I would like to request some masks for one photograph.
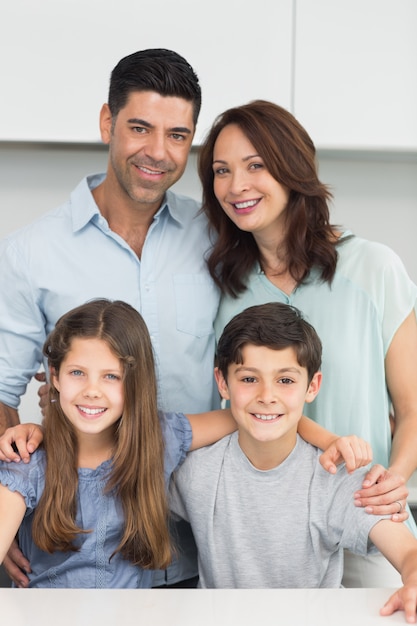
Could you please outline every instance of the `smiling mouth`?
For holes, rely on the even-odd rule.
[[[243,213],[249,212],[261,201],[258,199],[253,199],[255,200],[250,200],[239,202],[231,203],[231,204],[236,212]]]
[[[140,170],[144,173],[148,175],[155,176],[159,176],[164,174],[165,172],[161,170],[151,170],[144,166],[138,165],[135,167]]]
[[[282,417],[284,415],[282,414],[251,414],[257,419],[263,421],[273,421],[278,419]]]
[[[76,407],[80,410],[79,411],[86,415],[91,416],[95,416],[103,414],[107,409],[105,408],[91,408],[79,405]]]

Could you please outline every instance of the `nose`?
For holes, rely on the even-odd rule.
[[[97,382],[93,381],[88,381],[83,391],[83,396],[86,398],[96,398],[101,397],[102,394],[99,386]]]
[[[272,384],[263,383],[259,386],[258,393],[258,402],[264,405],[268,405],[275,404],[277,401],[276,393],[274,388]]]
[[[165,136],[161,133],[154,132],[149,134],[147,142],[145,148],[145,154],[149,157],[154,161],[165,161],[167,152],[166,145]]]
[[[246,191],[250,190],[250,182],[246,172],[239,170],[233,173],[230,179],[230,186],[229,190],[233,195],[237,196]]]

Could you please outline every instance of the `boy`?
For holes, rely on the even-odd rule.
[[[380,613],[390,614],[399,608],[405,608],[407,621],[415,621],[417,590],[417,542],[405,526],[381,517],[368,515],[353,503],[354,492],[361,487],[363,471],[348,474],[343,466],[333,475],[328,474],[317,461],[321,452],[297,436],[297,426],[305,402],[313,402],[321,386],[321,343],[313,327],[304,320],[297,309],[281,303],[269,303],[246,309],[227,324],[219,341],[215,376],[221,396],[230,402],[231,411],[238,425],[238,431],[215,444],[189,454],[171,483],[171,507],[174,513],[191,522],[199,553],[200,588],[340,587],[343,565],[343,548],[363,554],[374,549],[370,541],[383,553],[402,574],[404,587],[393,595]]]

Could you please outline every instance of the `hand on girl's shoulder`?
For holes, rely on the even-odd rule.
[[[30,459],[30,455],[38,448],[43,439],[43,433],[42,429],[38,424],[28,423],[24,423],[8,428],[0,438],[0,460],[8,462],[21,462],[28,463]]]

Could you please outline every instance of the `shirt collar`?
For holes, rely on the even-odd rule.
[[[104,179],[106,175],[105,173],[90,175],[83,179],[72,193],[70,200],[72,207],[72,211],[73,231],[76,232],[84,228],[89,222],[96,221],[103,219],[91,191],[98,186]],[[166,216],[171,217],[180,227],[184,227],[184,212],[179,205],[177,196],[172,191],[168,190],[162,203],[160,208],[154,216],[154,220],[158,221]]]

